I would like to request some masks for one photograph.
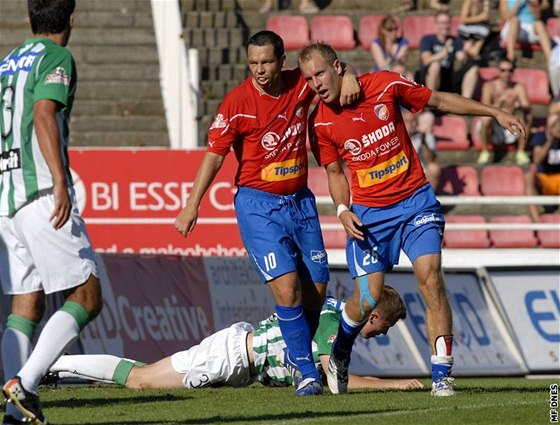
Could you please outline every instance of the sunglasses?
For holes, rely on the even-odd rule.
[[[391,32],[395,32],[399,29],[396,27],[392,27],[390,28],[384,28],[385,31]]]
[[[502,72],[511,72],[509,73],[513,72],[513,69],[511,68],[499,68],[499,71]]]

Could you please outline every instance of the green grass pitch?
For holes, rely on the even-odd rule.
[[[294,397],[292,388],[265,388],[259,385],[239,389],[227,388],[213,388],[197,390],[132,390],[111,386],[76,386],[40,389],[44,410],[49,422],[57,425],[68,424],[212,424],[216,423],[235,424],[339,424],[415,424],[455,424],[548,424],[550,412],[549,390],[551,383],[559,384],[559,379],[495,378],[458,378],[456,382],[458,393],[456,397],[444,398],[431,397],[428,390],[401,391],[385,390],[353,390],[344,395],[332,396],[327,389],[324,396]],[[425,385],[429,385],[429,380],[423,380]]]

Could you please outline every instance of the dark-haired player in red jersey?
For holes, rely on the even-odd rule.
[[[426,308],[426,329],[432,352],[432,394],[436,396],[454,396],[450,374],[453,361],[451,354],[452,342],[452,319],[441,268],[441,243],[445,220],[440,211],[440,205],[424,174],[421,164],[405,127],[400,110],[401,105],[414,113],[427,106],[446,112],[470,115],[490,116],[511,132],[520,131],[525,138],[525,129],[515,116],[500,110],[454,94],[433,91],[396,73],[386,71],[364,75],[359,78],[363,94],[358,102],[348,107],[341,107],[339,103],[340,85],[340,65],[334,50],[326,44],[318,43],[306,46],[299,54],[300,70],[310,86],[322,99],[310,118],[311,145],[318,162],[326,167],[330,192],[337,209],[337,214],[349,236],[346,253],[348,265],[355,282],[354,294],[345,306],[327,372],[329,388],[334,393],[343,393],[347,391],[349,361],[353,342],[369,314],[379,301],[384,282],[384,275],[397,263],[402,249],[412,262]],[[352,206],[350,211],[350,190],[341,163],[342,158],[351,172]]]
[[[322,394],[322,383],[311,353],[311,340],[318,326],[321,308],[325,298],[329,275],[326,252],[323,243],[314,196],[307,187],[307,165],[306,137],[308,113],[314,94],[301,76],[299,69],[282,70],[285,60],[283,41],[278,35],[270,31],[262,31],[249,38],[247,49],[250,77],[226,95],[209,130],[208,150],[196,176],[193,189],[184,208],[176,218],[175,227],[184,236],[193,231],[197,219],[200,202],[232,147],[239,164],[235,182],[238,188],[235,198],[235,208],[240,232],[247,252],[262,280],[269,285],[276,302],[276,310],[282,334],[288,348],[288,363],[301,371],[302,379],[296,390],[295,395],[307,395]],[[356,101],[360,90],[355,77],[348,77],[349,101]]]

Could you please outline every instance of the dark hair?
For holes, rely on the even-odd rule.
[[[504,62],[511,64],[512,68],[512,72],[514,69],[515,71],[516,65],[515,61],[510,59],[506,56],[499,58],[498,64]]]
[[[312,52],[316,52],[320,54],[328,65],[332,66],[337,59],[337,55],[334,49],[328,44],[321,42],[317,42],[306,45],[299,53],[298,56],[298,63],[301,64],[310,60]]]
[[[276,58],[280,61],[284,55],[284,44],[282,38],[277,34],[271,31],[267,30],[263,30],[254,34],[254,35],[250,37],[247,43],[247,52],[250,45],[261,46],[272,45],[274,49],[274,54]]]
[[[378,308],[382,309],[385,314],[387,314],[387,320],[394,320],[395,322],[401,319],[406,319],[407,315],[406,307],[399,293],[392,287],[388,285],[384,285],[382,294],[381,299],[378,305]]]
[[[60,34],[69,27],[70,17],[73,13],[76,5],[75,0],[28,0],[28,12],[33,34]]]

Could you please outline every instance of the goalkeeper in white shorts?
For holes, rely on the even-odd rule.
[[[259,323],[257,330],[248,322],[239,322],[206,338],[199,344],[149,365],[110,355],[64,355],[51,367],[51,374],[60,379],[77,378],[118,384],[131,388],[185,388],[192,389],[213,386],[244,387],[258,381],[267,386],[281,386],[296,385],[301,377],[292,365],[284,365],[286,343],[282,338],[276,314]],[[398,320],[406,318],[406,308],[397,291],[386,285],[380,304],[371,314],[360,334],[365,338],[370,338],[387,332]],[[327,367],[334,338],[337,333],[343,302],[329,297],[323,307],[319,327],[313,342],[313,355],[317,364]],[[382,379],[365,376],[349,375],[349,388],[392,388],[405,389],[424,388],[417,379]]]

